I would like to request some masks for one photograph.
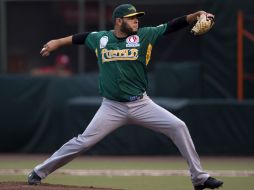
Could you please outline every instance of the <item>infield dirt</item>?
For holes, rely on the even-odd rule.
[[[0,190],[114,190],[110,188],[100,188],[92,187],[75,186],[61,185],[43,184],[37,186],[33,186],[26,184],[28,183],[22,182],[0,182]]]

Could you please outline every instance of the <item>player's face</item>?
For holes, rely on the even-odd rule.
[[[123,18],[122,20],[122,23],[120,28],[121,32],[122,32],[128,35],[132,35],[137,33],[139,25],[137,24],[139,24],[138,19],[136,16],[134,16],[132,17]]]

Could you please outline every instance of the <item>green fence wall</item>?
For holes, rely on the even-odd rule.
[[[98,74],[90,74],[86,75],[78,76],[68,78],[46,77],[17,76],[12,75],[0,76],[0,84],[1,88],[0,95],[0,152],[46,153],[51,153],[69,139],[83,131],[99,107],[101,99],[98,95],[97,86]],[[199,153],[206,155],[254,155],[254,142],[252,136],[254,129],[253,125],[254,121],[254,101],[250,100],[241,102],[240,103],[232,99],[200,99],[198,95],[194,98],[187,98],[177,92],[184,98],[178,99],[154,96],[157,92],[156,87],[148,92],[157,103],[175,114],[180,118],[185,121],[190,131]],[[169,154],[179,154],[177,150],[168,138],[162,135],[139,126],[131,126],[127,125],[114,132],[93,148],[87,154],[123,155],[150,154],[162,155]],[[154,75],[150,75],[150,79],[154,83],[150,86],[156,86],[157,79]],[[189,92],[184,92],[187,96]],[[187,83],[189,86],[194,84]]]

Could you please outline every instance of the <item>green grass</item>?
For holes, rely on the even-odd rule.
[[[62,184],[68,185],[89,186],[131,190],[185,190],[192,189],[192,185],[189,177],[177,176],[163,177],[139,176],[127,177],[115,176],[111,177],[105,176],[66,176],[53,173],[44,180],[43,183]],[[94,158],[85,159],[81,158],[73,161],[64,167],[70,169],[187,169],[187,164],[181,159],[165,159],[157,161],[145,160],[139,159],[135,160],[117,159],[92,159]],[[203,166],[205,170],[254,170],[254,158],[239,158],[235,159],[229,158],[210,158],[212,159],[201,158]],[[254,184],[254,176],[249,177],[218,177],[223,180],[225,184],[222,190],[237,190],[241,189],[248,190],[253,190]],[[43,159],[33,159],[21,160],[17,159],[1,159],[0,165],[0,169],[4,169],[12,168],[20,169],[24,168],[31,169],[37,164],[43,161]],[[12,176],[14,175],[0,175],[0,181],[26,181],[26,176],[22,175]]]
[[[80,158],[75,160],[71,162],[62,168],[69,169],[177,169],[181,170],[183,169],[187,169],[187,165],[184,160],[180,158],[178,159],[165,159],[157,161],[153,161],[153,162],[140,159],[134,160],[129,160],[119,158],[110,160],[109,158],[103,159],[97,159],[93,160],[92,158],[86,159]],[[250,159],[251,158],[218,158],[214,159],[210,158],[201,158],[202,165],[205,170],[254,170],[254,158]],[[43,161],[43,159],[25,160],[18,160],[18,162],[15,160],[7,160],[1,159],[0,164],[0,169],[7,169],[11,168],[17,169],[28,168],[26,169],[32,168]]]
[[[76,176],[70,176],[50,175],[43,183],[60,184],[71,185],[86,186],[101,187],[118,189],[139,190],[185,190],[192,189],[191,183],[188,177],[175,176],[167,177],[152,177],[148,176],[136,177],[113,177],[93,176],[89,177],[85,176],[86,177]],[[254,182],[254,177],[219,177],[224,181],[224,185],[222,190],[253,190]],[[26,181],[26,176],[0,176],[0,181]]]

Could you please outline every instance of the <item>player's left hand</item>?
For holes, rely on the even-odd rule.
[[[210,13],[206,13],[205,11],[200,11],[200,13],[198,14],[200,14],[197,18],[197,20],[195,24],[191,30],[191,34],[192,33],[195,35],[201,35],[209,31],[213,26],[215,21],[214,19],[214,15]]]

